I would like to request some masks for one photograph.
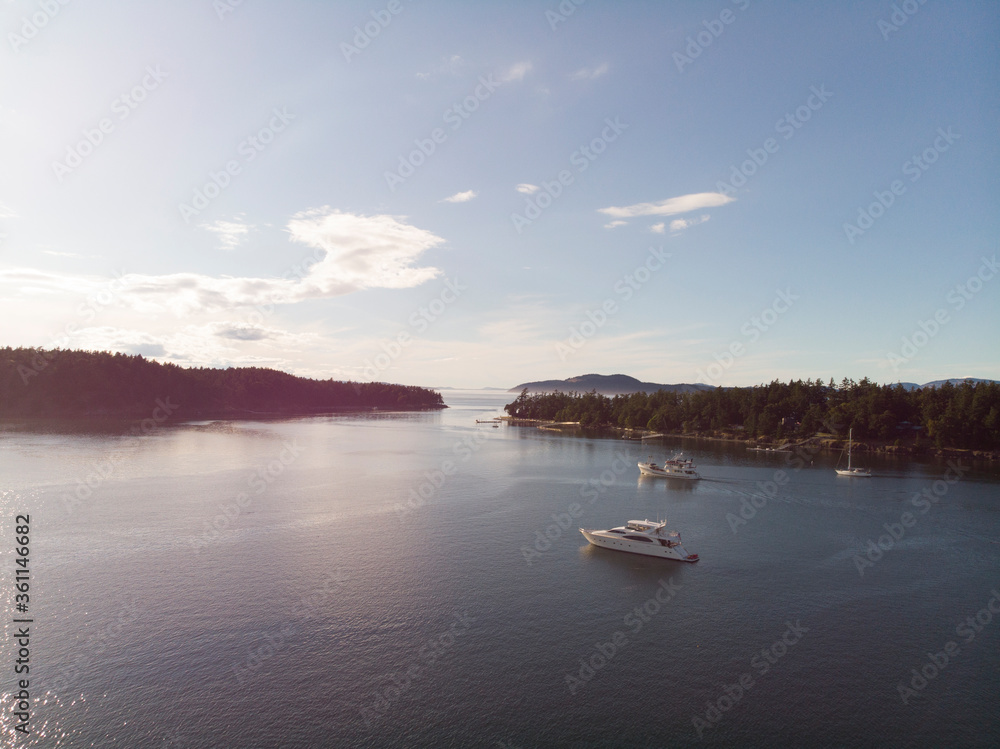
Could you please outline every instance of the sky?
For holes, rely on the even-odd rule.
[[[501,387],[590,373],[626,373],[644,381],[732,386],[802,378],[922,382],[949,377],[1000,378],[1000,191],[997,180],[1000,109],[1000,5],[994,2],[612,2],[597,0],[503,2],[182,0],[166,3],[0,0],[0,345],[120,351],[187,366],[264,366],[318,379],[375,380],[436,387]]]

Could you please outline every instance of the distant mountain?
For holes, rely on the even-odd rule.
[[[593,390],[604,395],[614,395],[641,392],[651,393],[662,390],[684,393],[705,390],[714,390],[713,386],[702,384],[662,384],[642,382],[633,377],[621,374],[609,375],[587,374],[563,380],[552,380],[523,383],[506,392],[518,393],[526,388],[530,392],[552,392],[557,390],[561,392],[589,392]]]
[[[960,385],[966,381],[978,384],[979,383],[991,383],[998,382],[997,380],[976,378],[954,378],[943,380],[939,380],[926,383],[920,387],[938,387],[948,383],[955,385]]]
[[[967,381],[973,383],[989,383],[998,382],[997,380],[974,378],[953,378],[934,381],[922,384],[922,385],[911,382],[892,383],[901,385],[906,391],[924,388],[934,388],[939,387],[947,383],[957,386]]]

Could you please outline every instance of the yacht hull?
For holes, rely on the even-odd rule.
[[[689,554],[679,542],[671,547],[661,545],[655,541],[650,542],[633,540],[602,531],[595,531],[580,528],[580,532],[590,544],[603,548],[690,563],[698,561],[698,556]]]

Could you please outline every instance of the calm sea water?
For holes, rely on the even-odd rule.
[[[869,461],[877,476],[869,480],[838,478],[826,453],[789,468],[783,457],[748,453],[741,446],[699,442],[654,445],[474,423],[498,414],[507,394],[445,391],[449,409],[440,413],[355,415],[266,422],[193,423],[156,429],[146,436],[5,432],[0,435],[5,640],[2,647],[3,733],[9,745],[51,747],[731,747],[999,746],[1000,738],[1000,612],[1000,530],[1000,477],[996,472],[934,463]],[[31,737],[15,735],[13,543],[15,515],[31,517]],[[588,547],[577,527],[603,528],[643,518],[667,518],[702,561],[689,565]],[[705,480],[692,484],[638,478],[636,460],[680,450],[694,459]],[[887,548],[861,563],[867,544],[881,537]]]

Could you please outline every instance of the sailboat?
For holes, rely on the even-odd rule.
[[[862,477],[872,477],[870,470],[851,466],[852,428],[849,431],[849,442],[847,454],[848,456],[848,463],[846,469],[836,469],[836,473],[841,476]]]

